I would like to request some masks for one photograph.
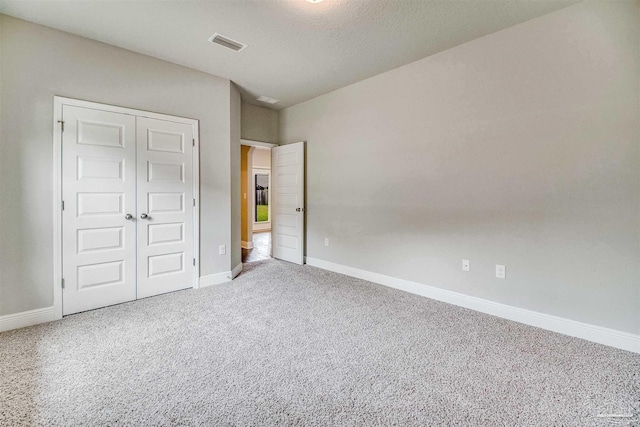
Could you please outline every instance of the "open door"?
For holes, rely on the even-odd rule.
[[[272,247],[273,257],[279,259],[302,265],[303,261],[304,239],[304,141],[272,148],[272,167],[271,171],[272,179],[272,213],[274,213],[272,220]]]

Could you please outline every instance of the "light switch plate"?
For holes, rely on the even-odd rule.
[[[463,259],[462,262],[462,270],[467,272],[470,271],[470,261],[465,259]]]
[[[506,279],[506,266],[504,265],[496,265],[496,277],[502,279]]]
[[[219,245],[219,255],[225,255],[226,253],[226,245]]]

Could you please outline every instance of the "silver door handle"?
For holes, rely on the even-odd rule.
[[[132,220],[133,218],[134,217],[130,214],[126,214],[125,217],[126,220]]]
[[[146,213],[142,213],[140,216],[141,219],[150,219],[150,218]]]

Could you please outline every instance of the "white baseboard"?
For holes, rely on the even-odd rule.
[[[236,267],[235,266],[231,272],[231,278],[234,279],[241,273],[243,269],[243,265],[241,261]]]
[[[263,223],[254,223],[252,230],[254,232],[261,232],[270,231],[271,229],[271,223],[269,222],[265,222]]]
[[[199,282],[199,287],[202,288],[215,285],[221,284],[232,280],[232,274],[231,270],[226,272],[218,273],[205,276],[201,276]]]
[[[354,277],[408,292],[488,314],[578,338],[633,352],[640,353],[640,336],[607,328],[516,307],[426,285],[351,267],[314,258],[307,257],[306,261],[308,265]]]
[[[244,249],[253,249],[253,247],[254,247],[252,242],[241,241],[241,247]]]
[[[56,320],[56,318],[53,306],[45,308],[32,310],[8,315],[0,316],[0,332],[2,332],[14,329],[31,326]]]

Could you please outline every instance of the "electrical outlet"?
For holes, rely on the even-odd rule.
[[[330,238],[326,237],[324,239],[324,244],[325,246],[329,246],[329,239]]]
[[[462,270],[467,272],[470,271],[470,261],[465,259],[463,259],[462,262]]]
[[[226,253],[226,245],[222,244],[224,245],[219,245],[219,255],[225,255]]]
[[[496,277],[502,279],[506,279],[506,266],[504,265],[496,265]]]

